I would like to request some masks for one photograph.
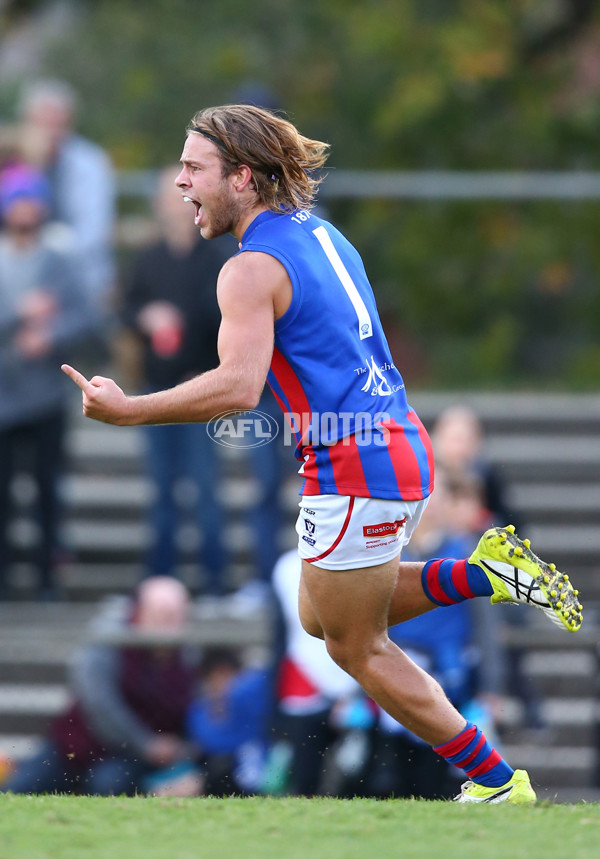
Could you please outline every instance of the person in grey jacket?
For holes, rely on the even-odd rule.
[[[21,143],[30,159],[34,161],[45,174],[52,188],[51,217],[68,228],[69,242],[80,266],[84,287],[99,313],[106,314],[109,310],[110,294],[115,282],[114,237],[116,210],[116,177],[110,157],[102,147],[76,132],[77,93],[66,81],[45,79],[30,81],[21,94],[19,108]]]
[[[6,591],[9,560],[8,527],[12,512],[11,482],[15,473],[26,462],[37,485],[38,514],[41,532],[36,561],[39,572],[39,586],[44,595],[51,595],[53,587],[53,554],[57,544],[58,504],[57,484],[63,464],[62,450],[69,393],[58,366],[65,355],[72,354],[95,324],[94,312],[79,279],[77,266],[70,257],[46,243],[44,227],[49,209],[50,189],[43,174],[27,166],[14,166],[0,174],[0,584],[0,595]]]

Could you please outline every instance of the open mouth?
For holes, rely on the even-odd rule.
[[[184,202],[189,202],[193,204],[195,208],[195,213],[194,222],[198,227],[201,220],[202,208],[201,204],[194,200],[188,196],[183,197]]]

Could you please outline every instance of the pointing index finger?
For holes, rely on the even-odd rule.
[[[61,364],[61,370],[74,381],[83,392],[88,392],[90,387],[92,387],[90,383],[83,374],[67,364]]]

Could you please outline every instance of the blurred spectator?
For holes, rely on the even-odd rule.
[[[203,775],[202,792],[207,795],[221,796],[257,793],[261,785],[265,758],[267,728],[270,718],[271,686],[268,669],[244,667],[233,650],[215,649],[206,653],[202,661],[200,691],[189,710],[187,720],[188,736],[194,745]]]
[[[345,795],[358,792],[347,787],[351,782],[355,788],[366,764],[369,750],[368,732],[374,721],[374,710],[355,680],[335,664],[327,652],[324,641],[310,636],[301,625],[298,612],[298,594],[301,571],[301,561],[295,549],[284,554],[277,563],[273,572],[273,586],[283,616],[285,641],[284,653],[280,664],[277,688],[278,709],[277,732],[279,738],[270,756],[278,761],[281,772],[269,772],[267,789],[297,795],[314,795],[322,793]]]
[[[116,184],[110,159],[101,147],[77,134],[75,128],[77,97],[72,87],[64,81],[45,79],[30,82],[22,93],[19,108],[22,139],[26,158],[45,172],[52,189],[51,218],[70,227],[71,242],[89,298],[100,312],[108,312],[109,294],[114,285],[113,247],[116,209]]]
[[[28,167],[13,167],[0,174],[0,213],[2,220],[0,239],[0,590],[6,589],[9,552],[7,532],[11,510],[11,480],[24,455],[29,455],[29,466],[36,484],[41,536],[38,553],[39,585],[44,596],[51,596],[54,585],[53,556],[57,542],[58,508],[57,482],[63,465],[63,447],[68,391],[60,370],[61,361],[68,360],[74,347],[81,343],[94,325],[94,315],[77,278],[77,271],[69,257],[48,246],[43,228],[49,211],[50,189],[43,173]]]
[[[481,424],[475,412],[467,406],[451,406],[441,412],[433,426],[432,439],[437,463],[445,470],[449,478],[469,474],[481,481],[483,492],[483,503],[480,522],[474,524],[474,530],[485,530],[490,524],[505,525],[511,523],[518,527],[519,523],[514,511],[510,510],[507,500],[507,486],[497,469],[485,456],[483,446],[483,432]]]
[[[434,610],[389,629],[390,638],[426,671],[436,678],[454,705],[463,713],[476,704],[490,719],[503,683],[503,655],[498,645],[494,610],[485,600],[473,600]],[[417,737],[381,711],[367,789],[376,796],[419,797],[431,799],[451,796],[456,790],[448,764]],[[472,529],[481,516],[482,498],[479,483],[468,474],[450,478],[441,468],[436,475],[436,488],[409,545],[403,552],[402,561],[421,560],[433,557],[469,557],[477,541]],[[485,663],[485,672],[478,673],[477,666]]]
[[[85,794],[132,794],[145,791],[148,777],[188,762],[193,752],[184,739],[186,713],[193,695],[194,673],[181,648],[160,642],[160,638],[180,634],[188,616],[189,599],[184,585],[169,577],[148,578],[139,586],[135,599],[116,599],[101,612],[93,624],[93,640],[77,654],[72,671],[71,688],[74,699],[67,711],[54,722],[40,751],[31,758],[23,761],[2,786],[2,790],[17,793],[71,792]],[[111,638],[127,632],[140,635],[158,636],[158,644],[111,644]]]
[[[161,172],[155,199],[155,214],[161,238],[140,253],[134,264],[132,276],[123,296],[123,319],[126,326],[139,337],[143,346],[144,390],[154,391],[170,387],[218,365],[217,342],[220,314],[216,298],[216,282],[220,268],[238,246],[230,236],[208,242],[203,239],[194,223],[192,209],[182,198],[180,190],[173,184],[180,168],[170,167]],[[204,593],[221,594],[225,591],[226,560],[224,542],[224,512],[219,492],[221,473],[220,447],[208,436],[205,424],[147,426],[147,466],[156,486],[156,499],[151,508],[153,543],[148,560],[149,574],[175,574],[178,553],[176,539],[179,510],[177,490],[184,478],[192,482],[194,493],[191,503],[194,518],[202,533],[202,559],[205,572]]]
[[[23,161],[23,151],[22,139],[18,129],[15,125],[0,124],[0,173],[6,169],[20,165]]]

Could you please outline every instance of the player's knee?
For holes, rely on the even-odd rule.
[[[325,637],[327,650],[332,659],[337,665],[354,677],[354,672],[352,669],[356,666],[356,661],[349,649],[339,642]]]
[[[337,639],[325,636],[327,651],[335,663],[360,682],[360,678],[369,673],[373,658],[378,656],[383,650],[385,643],[382,637],[375,637],[365,642],[351,638]]]

